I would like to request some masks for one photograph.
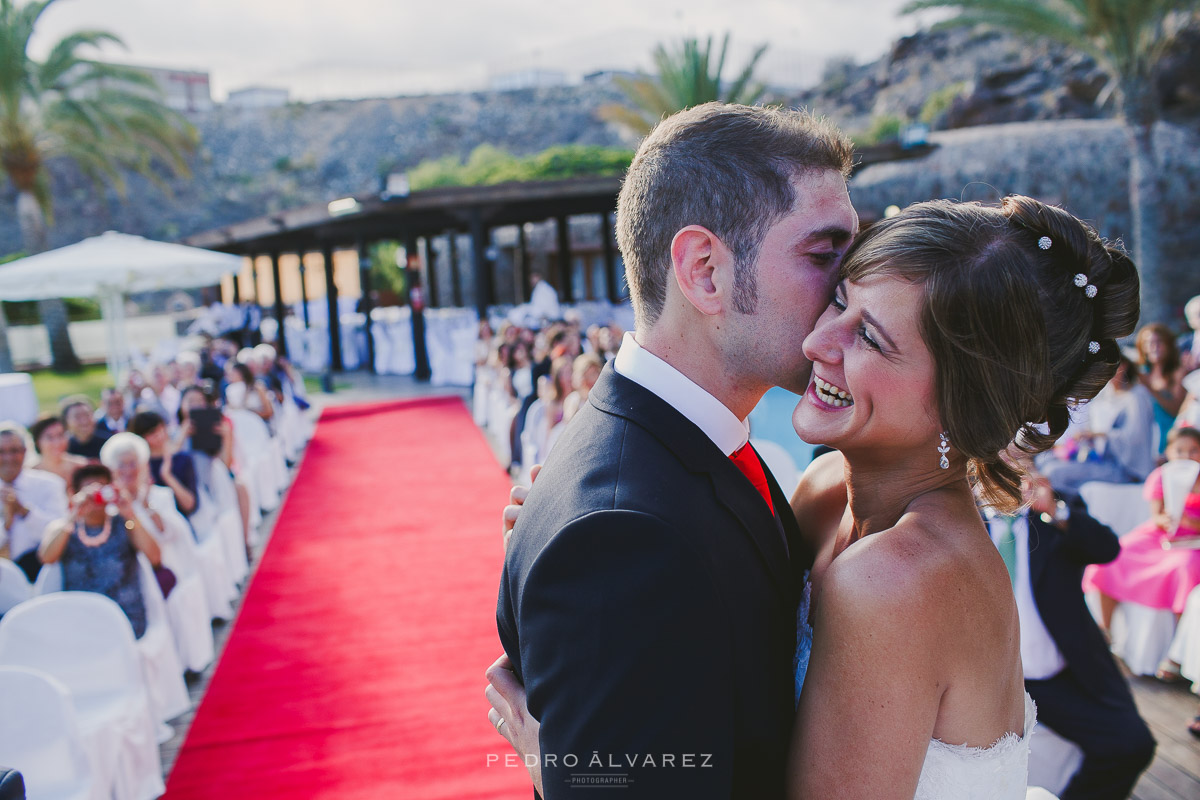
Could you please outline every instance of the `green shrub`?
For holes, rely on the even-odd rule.
[[[486,143],[472,150],[465,163],[452,156],[424,161],[408,172],[410,187],[417,190],[448,186],[494,185],[499,183],[565,179],[570,177],[622,175],[632,161],[633,151],[590,145],[565,145],[552,147],[539,153],[522,157],[515,156]]]
[[[935,91],[926,99],[919,116],[920,121],[932,127],[940,125],[942,119],[955,100],[963,94],[967,85],[961,81],[941,88]]]

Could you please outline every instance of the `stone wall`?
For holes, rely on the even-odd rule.
[[[865,219],[878,219],[886,207],[939,198],[994,201],[1007,194],[1025,194],[1060,206],[1093,224],[1103,236],[1114,240],[1129,236],[1128,174],[1129,150],[1122,124],[1109,120],[1073,120],[984,126],[934,133],[930,139],[939,146],[926,158],[874,165],[864,169],[852,180],[851,197]],[[1167,223],[1164,232],[1170,286],[1176,287],[1173,298],[1178,306],[1200,291],[1200,159],[1200,134],[1195,129],[1163,123],[1155,131],[1162,160]]]

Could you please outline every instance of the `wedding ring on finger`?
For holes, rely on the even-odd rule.
[[[496,724],[496,729],[499,734],[506,721],[502,716]]]

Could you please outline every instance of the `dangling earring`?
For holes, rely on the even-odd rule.
[[[939,463],[940,469],[948,469],[950,465],[947,455],[950,449],[948,436],[948,432],[944,431],[940,434],[940,440],[937,451],[941,454]]]

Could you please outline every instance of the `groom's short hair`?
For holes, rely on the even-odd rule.
[[[654,323],[663,308],[671,272],[671,243],[677,231],[689,225],[702,225],[717,235],[736,257],[734,303],[740,312],[753,313],[756,297],[754,264],[764,233],[793,209],[796,200],[792,180],[812,170],[832,170],[849,177],[853,144],[834,125],[805,111],[713,103],[678,112],[659,123],[641,144],[626,175],[618,201],[617,236],[639,326]]]

